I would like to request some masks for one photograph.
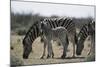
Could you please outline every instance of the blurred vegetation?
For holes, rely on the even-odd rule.
[[[34,14],[28,13],[30,14],[20,13],[13,13],[11,10],[11,34],[24,35],[25,35],[28,30],[31,26],[31,25],[37,21],[40,21],[44,19],[45,18],[55,18],[60,16],[53,15],[49,17],[38,15],[40,14]],[[83,24],[85,24],[92,20],[94,18],[90,17],[84,18],[80,18],[70,17],[73,18],[73,22],[75,22],[77,28],[81,28]]]
[[[23,65],[23,61],[19,58],[15,57],[17,56],[11,55],[11,61],[10,59],[11,67],[16,67],[22,65]]]
[[[92,53],[90,57],[89,55],[86,59],[86,61],[95,61],[95,53],[93,55]]]
[[[46,17],[43,17],[37,14],[32,15],[30,12],[30,14],[26,14],[22,13],[24,14],[16,13],[11,12],[11,33],[13,34],[24,35],[32,24],[37,21],[39,21],[44,18]]]

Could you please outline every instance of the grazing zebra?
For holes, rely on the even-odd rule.
[[[91,38],[91,48],[89,54],[91,52],[92,46],[94,49],[93,45],[95,44],[95,21],[91,21],[93,22],[89,22],[88,24],[83,25],[76,39],[77,39],[76,45],[77,44],[76,50],[76,54],[79,55],[81,55],[81,53],[84,47],[84,43],[86,39],[90,34]]]
[[[33,24],[28,31],[25,36],[23,40],[23,58],[26,59],[27,59],[29,55],[32,50],[32,44],[35,39],[39,36],[41,35],[41,31],[39,27],[39,22],[37,22]]]
[[[68,37],[71,42],[72,40],[73,46],[73,58],[75,55],[75,41],[74,41],[76,29],[75,31],[75,23],[72,22],[72,19],[68,18],[47,18],[42,21],[48,24],[46,25],[49,26],[51,28],[55,28],[60,26],[65,27],[68,33]],[[41,30],[39,26],[39,24],[41,23],[37,22],[36,23],[32,25],[32,26],[28,31],[23,40],[23,49],[24,47],[23,54],[23,58],[28,58],[29,55],[32,49],[32,44],[35,39],[39,36],[41,36],[41,38],[45,40],[45,39],[42,35]],[[43,55],[45,52],[44,50]],[[45,48],[45,45],[44,46]]]
[[[61,58],[65,58],[66,56],[67,48],[69,43],[67,34],[67,30],[63,27],[59,27],[53,28],[55,29],[49,28],[51,27],[46,24],[48,23],[44,23],[44,20],[41,24],[41,28],[43,33],[44,38],[45,36],[45,42],[44,40],[45,44],[46,47],[46,43],[48,47],[48,53],[47,58],[48,58],[52,57],[53,59],[54,54],[52,48],[51,40],[56,40],[60,42],[61,45],[62,43],[63,47],[63,56],[62,54]],[[45,47],[44,49],[45,52]]]
[[[75,24],[72,20],[71,18],[47,18],[42,21],[47,24],[47,26],[54,29],[54,28],[58,27],[62,26],[60,27],[66,27],[64,28],[68,31],[65,33],[68,33],[68,38],[73,44],[73,57],[75,57],[75,37],[76,33]],[[40,58],[43,58],[45,52],[44,50],[42,57]],[[42,37],[42,41],[44,39],[45,40],[43,36]],[[44,49],[46,47],[44,44]]]

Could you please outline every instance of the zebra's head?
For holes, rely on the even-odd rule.
[[[86,24],[84,24],[81,29],[79,33],[78,34],[76,40],[77,38],[77,42],[76,45],[77,45],[76,49],[76,53],[77,55],[81,55],[82,51],[84,47],[84,42],[88,35],[88,25]]]
[[[82,41],[80,37],[77,37],[76,48],[76,53],[77,55],[81,55],[82,51],[84,47],[83,39]]]
[[[42,21],[44,22],[41,22],[41,28],[42,32],[46,29],[50,29],[50,27],[48,26],[46,21]]]
[[[23,57],[24,59],[28,59],[29,54],[32,52],[32,44],[35,39],[41,35],[40,28],[39,29],[40,25],[39,27],[40,23],[37,22],[33,24],[31,28],[30,26],[30,28],[26,34],[23,40]]]
[[[84,47],[84,46],[85,45],[80,42],[77,43],[76,53],[77,55],[81,55],[82,51]]]
[[[24,59],[28,59],[28,57],[32,50],[32,44],[29,43],[27,39],[27,38],[23,40],[23,57]]]
[[[42,22],[41,23],[41,29],[44,29],[46,27],[46,23]]]

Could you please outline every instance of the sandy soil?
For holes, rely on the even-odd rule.
[[[84,42],[85,46],[81,56],[76,56],[76,58],[71,58],[72,56],[73,51],[72,46],[73,48],[71,41],[68,48],[67,53],[66,59],[60,59],[61,55],[62,55],[63,47],[62,46],[58,46],[56,42],[53,43],[54,58],[52,59],[46,59],[46,55],[44,59],[40,59],[41,55],[42,57],[43,49],[43,43],[40,42],[40,37],[36,39],[33,43],[32,48],[33,48],[31,54],[30,54],[28,59],[24,59],[22,58],[23,48],[22,42],[23,36],[13,35],[11,35],[11,60],[13,60],[13,56],[17,58],[19,62],[20,61],[23,63],[20,65],[29,65],[42,64],[46,64],[61,63],[67,63],[78,62],[89,61],[86,59],[90,56],[88,55],[87,55],[90,50],[90,46],[91,46],[89,38],[88,37],[85,43]],[[47,52],[46,50],[46,54],[47,56]],[[13,65],[12,61],[11,64]],[[15,61],[14,63],[16,63]]]

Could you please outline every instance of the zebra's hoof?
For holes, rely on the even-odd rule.
[[[76,58],[75,54],[74,56],[73,54],[72,58]]]
[[[54,58],[54,56],[51,57]]]
[[[48,59],[51,57],[48,55],[47,58]]]
[[[54,58],[54,56],[50,57],[53,58]]]
[[[63,55],[60,57],[63,59],[65,59],[65,56]]]
[[[52,58],[54,58],[54,54],[52,54]]]
[[[42,57],[39,59],[43,59],[43,55]]]

